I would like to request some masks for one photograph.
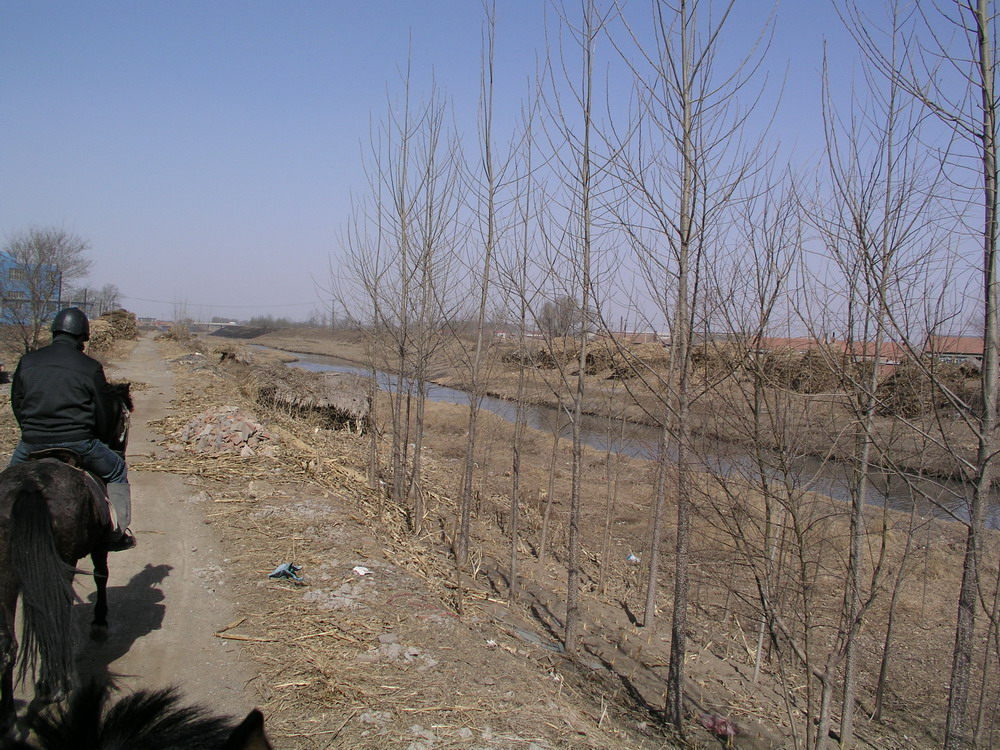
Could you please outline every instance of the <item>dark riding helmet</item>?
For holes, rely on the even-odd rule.
[[[80,309],[76,307],[72,307],[63,309],[56,314],[51,327],[52,334],[61,333],[66,333],[79,338],[81,342],[89,340],[90,332],[90,326],[89,321],[85,313]]]

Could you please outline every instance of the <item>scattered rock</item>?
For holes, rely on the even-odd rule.
[[[198,453],[213,454],[238,454],[244,458],[250,458],[270,448],[273,453],[275,437],[251,416],[235,406],[225,406],[204,412],[195,418],[186,426],[172,435],[174,439]]]
[[[277,493],[274,487],[269,482],[262,480],[251,480],[248,486],[248,493],[251,498],[265,498],[274,497]]]
[[[370,724],[383,726],[389,723],[393,719],[391,712],[387,711],[364,711],[358,717],[358,722],[365,724]]]

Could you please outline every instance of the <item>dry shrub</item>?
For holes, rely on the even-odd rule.
[[[736,373],[744,364],[747,352],[745,347],[735,342],[723,341],[709,341],[693,347],[691,354],[692,363],[696,370],[712,379]]]
[[[973,408],[982,403],[978,375],[972,368],[929,360],[919,363],[906,363],[896,366],[892,373],[879,385],[877,411],[881,416],[920,417],[940,410],[949,411],[953,409],[952,402],[946,392],[950,392]]]
[[[811,350],[803,354],[783,351],[769,352],[755,355],[754,365],[770,382],[773,386],[787,389],[802,393],[821,393],[839,389],[842,383],[842,375],[820,351]]]

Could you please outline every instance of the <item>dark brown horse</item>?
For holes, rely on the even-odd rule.
[[[29,721],[35,740],[31,742],[14,742],[8,746],[10,750],[121,750],[128,748],[147,750],[272,750],[265,734],[263,715],[255,709],[239,724],[226,717],[217,716],[202,707],[182,704],[177,692],[173,689],[140,691],[123,697],[113,703],[109,701],[109,686],[92,682],[72,695],[71,699],[50,713],[36,716]]]
[[[74,600],[73,581],[78,560],[90,555],[97,592],[91,636],[101,639],[107,631],[108,536],[110,517],[99,485],[81,469],[52,457],[20,463],[0,472],[0,743],[14,728],[16,721],[14,697],[15,667],[20,682],[35,674],[35,696],[30,710],[67,695],[73,683],[73,653],[71,613]],[[127,385],[117,387],[120,404],[115,436],[109,439],[112,448],[124,452],[130,404]],[[14,626],[19,595],[23,604],[20,653]]]

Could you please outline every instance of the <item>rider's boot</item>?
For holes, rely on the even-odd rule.
[[[137,542],[128,527],[130,522],[131,514],[131,500],[130,485],[126,482],[107,484],[108,495],[117,517],[118,526],[112,533],[109,539],[107,547],[109,551],[122,551],[134,548]]]

